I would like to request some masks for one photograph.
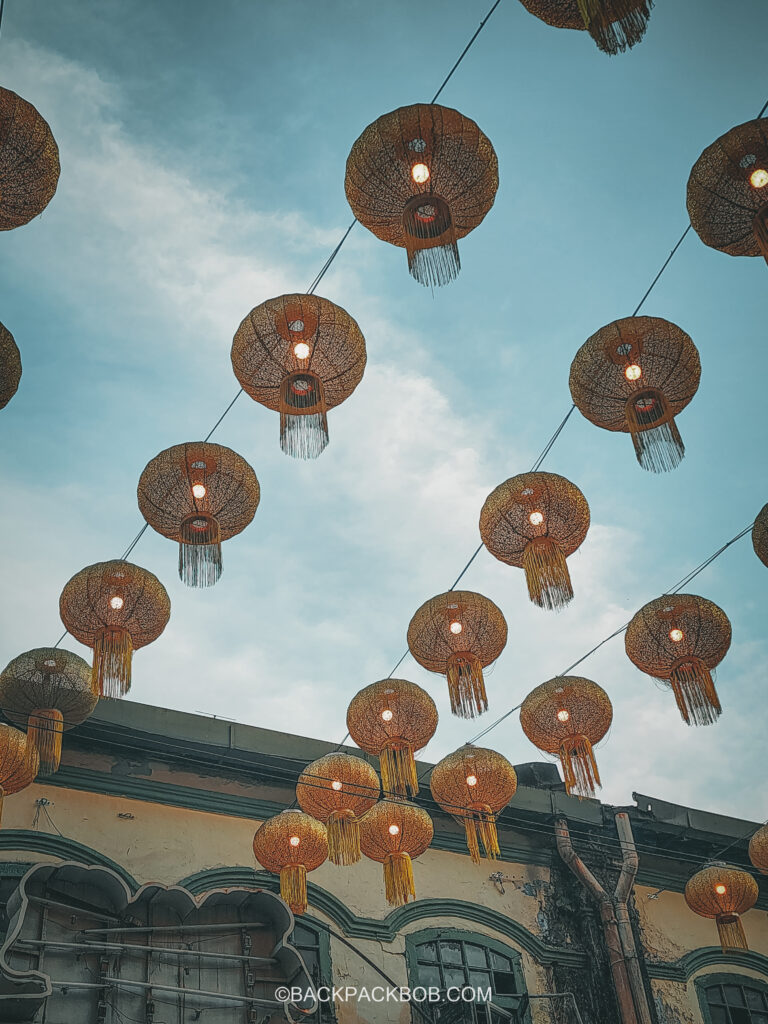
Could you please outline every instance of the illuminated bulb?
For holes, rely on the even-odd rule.
[[[110,599],[109,603],[111,608],[115,610],[118,610],[122,608],[124,604],[124,600],[119,596],[115,596]]]
[[[388,830],[390,835],[394,836],[398,835],[400,831],[400,827],[396,824],[391,824]]]
[[[300,844],[300,837],[296,836],[291,836],[289,842],[292,847],[298,847]]]
[[[206,496],[206,487],[202,484],[194,484],[192,487],[192,491],[193,495],[196,499],[200,499]]]
[[[476,786],[478,781],[476,776],[470,775],[466,777],[466,782],[468,786],[472,787]]]
[[[757,169],[750,175],[750,182],[753,187],[758,188],[765,188],[768,184],[768,171],[764,169]]]
[[[461,634],[463,627],[461,623],[457,621],[450,622],[450,632],[455,635]]]
[[[309,355],[310,349],[308,344],[304,342],[297,342],[294,346],[294,353],[298,359],[306,359]]]
[[[529,514],[529,521],[532,525],[537,526],[542,524],[544,520],[544,517],[542,513],[538,511],[535,511]]]
[[[338,780],[334,780],[331,785],[332,785],[332,789],[336,791],[340,791],[342,788],[342,783]]]
[[[570,714],[567,710],[563,709],[557,713],[557,717],[560,722],[567,722],[570,718]]]
[[[726,885],[721,884],[715,885],[715,892],[719,895],[725,895],[727,891]]]
[[[393,717],[393,713],[391,710],[387,709],[381,713],[381,718],[386,722],[391,721]]]
[[[430,171],[426,164],[422,163],[417,163],[412,167],[411,172],[412,177],[415,183],[420,184],[424,183],[430,179]]]
[[[682,641],[684,636],[683,631],[677,628],[670,630],[669,637],[673,642],[678,643]]]
[[[625,376],[628,381],[634,381],[640,378],[642,374],[642,371],[640,366],[636,364],[630,364],[625,370]]]

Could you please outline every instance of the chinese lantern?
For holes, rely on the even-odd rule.
[[[560,28],[588,30],[598,47],[604,52],[613,55],[632,47],[644,37],[654,0],[521,0],[524,6],[533,14],[548,24]]]
[[[352,394],[362,378],[366,362],[365,340],[356,322],[345,310],[328,300],[314,295],[293,294],[271,299],[254,308],[242,322],[234,337],[231,355],[234,372],[244,391],[261,404],[280,413],[280,441],[282,450],[293,457],[312,458],[319,456],[328,443],[327,411],[340,404]]]
[[[758,515],[753,525],[752,536],[753,548],[759,559],[768,567],[768,504],[766,504]]]
[[[39,756],[36,748],[26,735],[12,726],[0,723],[0,820],[1,822],[4,798],[22,790],[33,782],[39,770]]]
[[[628,657],[641,671],[670,684],[682,717],[688,725],[708,725],[715,722],[722,710],[711,672],[725,656],[731,644],[731,625],[725,613],[713,602],[694,595],[675,594],[663,596],[648,603],[635,614],[626,631],[625,646]]]
[[[751,837],[749,845],[749,857],[752,864],[756,868],[763,874],[768,874],[768,825],[764,825]]]
[[[90,666],[80,657],[67,651],[54,648],[42,648],[29,651],[13,659],[0,675],[0,707],[7,718],[15,724],[27,730],[28,738],[39,754],[39,774],[43,776],[55,773],[60,763],[63,731],[79,725],[93,713],[99,698],[92,688]]]
[[[748,872],[721,862],[713,862],[692,877],[686,885],[684,894],[686,902],[691,910],[702,917],[715,919],[723,952],[749,948],[740,917],[754,906],[759,894],[757,882]]]
[[[483,542],[491,554],[507,564],[524,568],[530,600],[540,607],[558,610],[572,600],[573,592],[566,558],[578,548],[586,537],[590,522],[589,507],[580,489],[560,475],[543,472],[530,472],[513,477],[496,488],[485,501],[480,518],[480,531]]]
[[[520,710],[520,724],[528,739],[536,746],[547,753],[558,756],[562,765],[566,791],[579,797],[595,797],[595,788],[602,785],[592,747],[607,734],[612,721],[613,711],[609,697],[601,687],[589,679],[575,676],[558,676],[536,687],[525,699]]]
[[[431,819],[425,810],[413,804],[385,799],[375,805],[360,822],[361,849],[365,856],[384,865],[384,874],[386,898],[388,903],[395,906],[403,905],[416,898],[412,863],[412,859],[421,855],[430,846],[434,832]]]
[[[288,809],[263,822],[254,834],[253,847],[255,858],[264,868],[280,877],[280,895],[296,916],[305,913],[307,909],[307,873],[321,866],[328,857],[328,846],[325,826],[313,817],[300,811]]]
[[[674,418],[692,399],[698,388],[701,370],[698,352],[689,336],[670,321],[655,317],[635,316],[616,321],[599,330],[581,347],[572,363],[570,374],[570,389],[574,403],[589,421],[607,430],[630,432],[638,461],[644,469],[656,472],[674,469],[683,458],[685,449]]]
[[[438,719],[436,706],[427,692],[415,684],[406,680],[389,678],[373,683],[357,693],[350,703],[347,714],[347,727],[352,740],[365,752],[379,757],[382,785],[385,795],[414,796],[419,790],[414,755],[429,742],[436,730]]]
[[[410,274],[425,286],[442,286],[455,278],[460,270],[458,241],[479,225],[493,204],[498,186],[498,162],[493,146],[474,122],[453,109],[434,104],[414,104],[384,115],[367,127],[354,144],[347,161],[345,185],[346,195],[357,220],[382,240],[406,249]]]
[[[417,611],[409,624],[407,638],[410,651],[416,661],[430,671],[443,674],[447,677],[452,714],[469,719],[487,710],[488,704],[482,668],[496,660],[504,649],[507,639],[507,624],[501,611],[491,600],[477,593],[466,591],[450,591],[426,601]]]
[[[18,388],[22,373],[20,353],[11,332],[0,323],[0,408],[4,408],[15,394]]]
[[[440,761],[432,770],[430,781],[432,796],[442,809],[464,823],[468,848],[473,862],[481,863],[480,842],[488,859],[496,859],[500,853],[496,825],[496,816],[511,800],[517,790],[517,777],[514,767],[500,754],[493,750],[467,744]]]
[[[252,521],[259,503],[260,489],[255,473],[244,459],[229,448],[209,442],[193,442],[174,446],[163,451],[150,462],[141,475],[138,486],[138,500],[140,511],[148,523],[163,536],[179,542],[179,576],[186,585],[195,587],[212,586],[219,579],[222,571],[221,543],[242,531]]]
[[[734,256],[764,256],[768,262],[768,119],[760,118],[733,128],[704,150],[692,169],[688,184],[687,205],[692,225],[701,239],[706,245]]]
[[[33,106],[10,90],[0,87],[0,230],[9,230],[24,225],[43,211],[55,193],[60,171],[58,148],[48,124]]]
[[[374,768],[361,758],[343,753],[331,753],[314,761],[305,768],[298,780],[296,795],[301,809],[323,823],[327,827],[328,855],[332,863],[339,865],[350,865],[360,861],[359,819],[378,801],[380,789],[379,780]]]
[[[121,697],[130,689],[132,651],[155,641],[163,631],[170,617],[170,602],[165,588],[150,571],[123,560],[114,560],[94,564],[80,571],[65,585],[60,598],[60,613],[62,621],[73,637],[94,651],[92,682],[95,692],[102,696]]]

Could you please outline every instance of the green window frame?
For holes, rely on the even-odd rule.
[[[289,939],[292,946],[299,951],[316,988],[322,986],[333,987],[333,979],[330,949],[330,936],[326,929],[320,926],[315,926],[311,917],[306,915],[296,920],[294,930]],[[309,1024],[333,1024],[337,1021],[333,1001],[318,1004],[320,1005],[314,1014],[301,1018]]]
[[[768,1024],[768,982],[748,976],[735,973],[710,973],[696,979],[695,984],[703,1020],[707,1024]]]

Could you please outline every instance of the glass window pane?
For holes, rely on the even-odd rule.
[[[469,966],[486,968],[487,964],[486,951],[484,947],[468,943],[464,946],[466,962]]]
[[[728,1012],[724,1007],[714,1006],[710,1006],[710,1013],[712,1024],[731,1024],[728,1016]]]
[[[293,931],[292,940],[293,944],[300,947],[310,946],[315,948],[318,944],[318,936],[316,932],[297,923]]]
[[[446,989],[452,987],[463,987],[466,983],[464,970],[462,968],[444,967],[444,977]]]
[[[746,1008],[734,1007],[729,1008],[731,1017],[731,1024],[751,1024],[753,1018],[748,1010]]]
[[[755,1012],[753,1011],[751,1015],[751,1024],[768,1024],[768,1014],[761,1012]]]
[[[754,989],[745,989],[745,991],[747,1006],[754,1009],[763,1010],[766,1008],[766,1002],[763,993]]]
[[[419,983],[426,987],[435,987],[440,988],[441,984],[440,969],[435,965],[426,965],[420,964],[418,967],[418,973]]]
[[[462,964],[463,962],[461,943],[452,941],[445,941],[440,943],[440,957],[443,963],[455,965]]]
[[[488,971],[472,970],[468,970],[468,985],[475,989],[489,990],[493,990],[493,986],[491,976]]]
[[[742,1007],[745,1005],[743,994],[741,988],[736,985],[724,985],[723,989],[725,996],[725,1001],[729,1006]]]
[[[417,945],[417,959],[421,962],[433,963],[437,962],[437,944],[433,942]]]
[[[518,990],[516,978],[512,972],[504,971],[494,971],[493,978],[494,990],[500,995],[510,995],[515,994]]]
[[[511,971],[511,959],[493,951],[490,952],[491,966],[497,970],[506,971]]]

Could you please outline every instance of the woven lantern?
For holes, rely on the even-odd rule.
[[[632,47],[644,37],[654,0],[521,0],[524,6],[533,14],[548,24],[561,28],[587,30],[602,51],[612,55]]]
[[[0,322],[0,408],[4,408],[15,394],[18,389],[22,373],[21,359],[19,350],[11,333]]]
[[[63,731],[79,725],[92,714],[99,699],[92,687],[90,666],[80,657],[68,651],[55,648],[42,648],[29,651],[13,659],[0,675],[0,707],[7,718],[16,725],[26,729],[28,737],[37,750],[40,758],[39,774],[45,776],[57,772],[60,763]]]
[[[725,613],[713,602],[694,595],[674,594],[663,596],[648,603],[635,614],[626,631],[625,646],[628,657],[642,671],[669,684],[673,691],[682,717],[688,725],[708,725],[715,722],[722,710],[711,672],[725,656],[731,644],[731,625]]]
[[[412,863],[412,859],[421,855],[430,846],[434,832],[431,818],[425,810],[411,803],[393,801],[385,799],[376,804],[363,818],[360,825],[361,848],[365,856],[384,865],[384,874],[386,898],[389,905],[400,906],[416,898]]]
[[[94,651],[92,683],[95,692],[102,696],[121,697],[130,689],[132,651],[155,641],[163,631],[170,617],[170,602],[165,588],[150,571],[123,560],[114,560],[94,564],[80,571],[65,585],[60,598],[60,613],[62,621],[73,637]]]
[[[10,725],[0,724],[0,822],[2,817],[3,802],[5,797],[21,791],[33,782],[39,770],[39,756],[36,748],[26,735]]]
[[[496,816],[511,800],[517,790],[517,777],[514,767],[500,754],[493,750],[467,744],[439,762],[432,770],[430,781],[432,796],[443,810],[463,822],[471,859],[476,863],[481,863],[480,842],[488,859],[496,859],[500,854],[496,824]]]
[[[764,565],[768,566],[768,504],[766,504],[758,515],[753,525],[752,534],[752,539],[754,550],[758,557]]]
[[[752,864],[756,868],[763,874],[768,874],[768,825],[763,825],[752,837],[749,844],[749,857]]]
[[[541,750],[560,758],[567,792],[578,797],[595,797],[595,787],[602,785],[592,748],[607,734],[614,714],[609,697],[601,687],[589,679],[575,676],[558,676],[536,687],[525,699],[520,710],[520,724],[528,739]]]
[[[501,611],[491,600],[477,593],[466,591],[450,591],[426,601],[417,611],[409,624],[407,638],[410,651],[416,661],[428,670],[446,675],[448,683],[452,714],[470,719],[487,710],[488,704],[482,669],[498,659],[507,642],[507,624]]]
[[[496,488],[485,501],[480,518],[480,532],[483,542],[491,554],[507,564],[524,568],[530,600],[540,607],[558,610],[572,600],[573,592],[566,558],[578,548],[586,537],[590,522],[589,507],[580,489],[560,475],[542,472],[530,472],[513,477]]]
[[[674,469],[683,458],[685,450],[674,418],[692,399],[698,388],[701,370],[698,352],[690,338],[684,331],[669,321],[655,317],[637,316],[616,321],[599,330],[580,348],[571,366],[570,389],[574,403],[589,421],[607,430],[630,432],[638,461],[644,469],[656,472]]]
[[[271,299],[254,308],[242,322],[234,337],[231,355],[234,372],[245,392],[257,402],[280,413],[280,438],[282,451],[294,457],[313,458],[319,456],[328,443],[327,411],[339,405],[352,394],[362,378],[366,362],[365,340],[356,322],[345,310],[328,300],[314,295],[293,294]]]
[[[267,870],[280,876],[280,895],[294,914],[301,915],[307,911],[307,873],[321,866],[328,857],[328,846],[325,826],[313,817],[300,811],[288,809],[263,822],[254,835],[253,848],[256,859]]]
[[[749,948],[740,917],[754,906],[759,894],[758,885],[752,875],[741,869],[727,865],[722,862],[713,862],[692,877],[686,885],[684,895],[690,909],[702,917],[715,919],[723,952]]]
[[[43,211],[55,193],[60,171],[58,148],[48,124],[32,105],[10,90],[0,87],[0,230],[8,230],[24,225]]]
[[[734,256],[764,256],[768,262],[768,119],[757,119],[733,128],[705,150],[694,165],[688,182],[687,203],[692,226],[706,245]]]
[[[301,809],[326,825],[329,857],[332,863],[339,865],[350,865],[360,861],[359,819],[378,801],[380,790],[379,779],[373,767],[361,758],[343,753],[331,753],[309,764],[299,778],[296,790],[297,800]]]
[[[259,503],[260,489],[255,473],[244,459],[229,448],[209,442],[194,442],[174,446],[163,451],[150,462],[141,475],[138,486],[138,500],[140,511],[148,523],[163,536],[179,542],[179,576],[186,585],[196,587],[212,586],[222,573],[221,542],[241,532],[252,521]]]
[[[383,791],[385,795],[412,796],[418,792],[418,781],[414,756],[429,742],[436,730],[438,719],[435,703],[427,692],[415,684],[406,680],[389,678],[374,683],[364,688],[353,697],[347,712],[347,727],[352,740],[365,752],[379,757]]]
[[[479,225],[493,204],[498,186],[498,162],[493,146],[474,122],[453,109],[434,104],[415,104],[387,113],[368,126],[356,141],[347,160],[345,186],[346,196],[357,219],[381,240],[406,249],[410,274],[425,286],[440,286],[454,279],[461,269],[457,241]]]

